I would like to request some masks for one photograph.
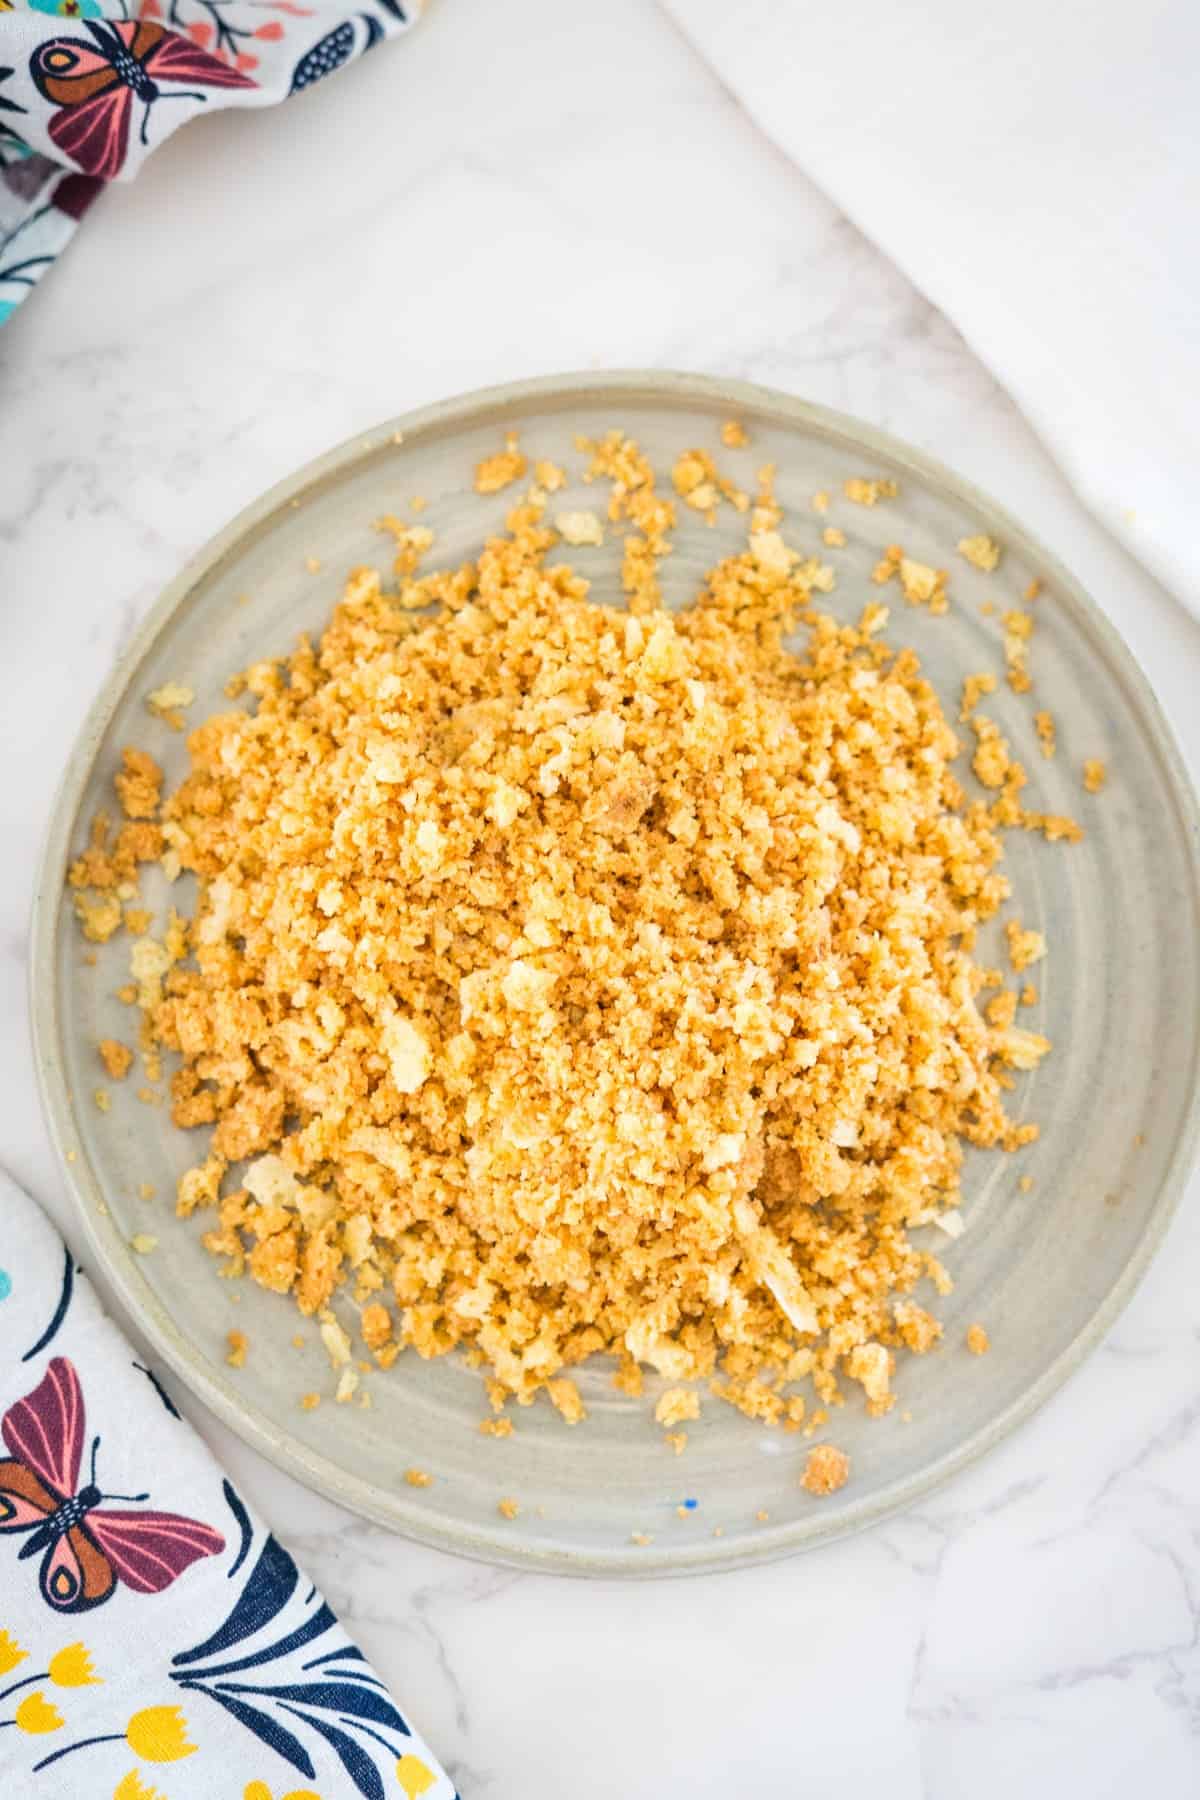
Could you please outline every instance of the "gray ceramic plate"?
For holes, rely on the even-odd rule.
[[[33,994],[37,1060],[51,1129],[97,1260],[157,1351],[218,1415],[283,1468],[352,1508],[441,1547],[499,1561],[592,1574],[684,1573],[763,1560],[852,1531],[911,1501],[994,1444],[1053,1392],[1117,1316],[1161,1237],[1182,1182],[1195,1129],[1200,998],[1200,898],[1196,813],[1185,775],[1151,692],[1118,638],[1070,576],[993,503],[926,457],[845,417],[744,385],[655,373],[549,379],[467,397],[395,421],[326,455],[255,503],[211,543],[169,588],[107,683],[88,720],[57,803],[41,874],[34,929]],[[816,551],[825,522],[845,529],[833,608],[855,615],[881,546],[900,540],[914,557],[951,568],[952,611],[940,620],[899,604],[891,634],[916,645],[953,712],[964,673],[1002,665],[998,616],[980,611],[986,599],[1015,604],[1032,576],[1043,581],[1033,653],[1037,700],[1058,718],[1058,758],[1037,755],[1029,704],[1003,686],[989,707],[1025,757],[1038,805],[1084,818],[1087,841],[1073,849],[1012,835],[1007,858],[1023,917],[1050,935],[1035,1021],[1057,1048],[1016,1101],[1042,1124],[1041,1142],[1019,1158],[973,1155],[966,1170],[963,1238],[937,1241],[956,1274],[941,1351],[901,1365],[896,1382],[910,1420],[869,1421],[853,1402],[837,1415],[830,1435],[852,1455],[853,1481],[833,1498],[817,1502],[796,1485],[806,1446],[710,1400],[682,1458],[672,1456],[652,1418],[656,1384],[637,1402],[615,1394],[606,1364],[582,1372],[590,1422],[572,1430],[543,1402],[520,1412],[512,1439],[483,1439],[481,1379],[457,1360],[402,1357],[389,1374],[368,1377],[372,1409],[332,1405],[330,1372],[309,1324],[302,1352],[291,1342],[300,1322],[291,1304],[250,1285],[221,1282],[199,1239],[204,1221],[175,1222],[167,1197],[199,1146],[120,1086],[107,1116],[95,1109],[98,1037],[129,1033],[129,1014],[113,996],[128,967],[120,939],[90,967],[63,891],[64,870],[129,741],[153,748],[175,780],[184,765],[184,740],[147,716],[143,696],[169,678],[195,687],[194,721],[221,704],[225,677],[326,619],[348,567],[386,555],[371,521],[422,493],[440,558],[457,565],[500,523],[508,496],[482,501],[471,490],[472,465],[516,426],[528,451],[580,468],[572,438],[621,425],[665,468],[683,447],[705,445],[746,482],[759,462],[776,461],[791,541]],[[688,513],[668,565],[669,597],[681,600],[738,535],[732,521],[713,530]],[[869,511],[840,498],[845,476],[894,475],[900,496]],[[1006,546],[1000,572],[986,577],[954,553],[957,539],[983,530]],[[616,547],[571,552],[602,593],[616,593]],[[1081,793],[1080,766],[1091,755],[1109,762],[1110,787],[1095,800]],[[234,1325],[248,1332],[251,1354],[239,1373],[224,1364],[225,1332]],[[753,447],[723,452],[718,426],[733,415],[747,423]],[[965,1326],[984,1320],[995,1347],[983,1360],[964,1353]],[[128,1246],[137,1231],[158,1236],[158,1250],[139,1259]],[[811,511],[810,496],[822,487],[835,496],[827,521]],[[297,1397],[310,1388],[328,1395],[318,1411],[302,1412]],[[404,1484],[411,1464],[436,1475],[425,1490]],[[500,1519],[496,1503],[510,1494],[521,1502],[517,1520]],[[586,506],[596,495],[580,483],[562,502]]]

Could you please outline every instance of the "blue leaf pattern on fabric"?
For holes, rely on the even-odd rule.
[[[70,1250],[66,1247],[60,1295],[50,1321],[37,1341],[22,1355],[21,1362],[27,1362],[37,1355],[54,1339],[67,1314],[74,1290],[74,1266]]]
[[[223,1492],[227,1503],[238,1525],[241,1536],[241,1540],[238,1552],[227,1573],[227,1578],[232,1578],[240,1568],[248,1555],[252,1540],[253,1529],[247,1510],[229,1480],[223,1479]]]
[[[186,1689],[201,1693],[221,1706],[234,1718],[302,1774],[311,1779],[315,1774],[315,1766],[298,1738],[270,1715],[217,1690],[204,1687],[198,1683],[187,1681],[180,1684]]]
[[[251,1693],[359,1717],[388,1727],[406,1736],[410,1735],[408,1726],[398,1710],[387,1696],[351,1680],[340,1682],[328,1681],[275,1687],[236,1683],[219,1683],[221,1692]]]
[[[295,1561],[271,1534],[266,1540],[261,1555],[231,1612],[218,1630],[202,1643],[188,1650],[177,1653],[172,1660],[175,1665],[186,1665],[198,1662],[241,1642],[267,1623],[281,1610],[293,1593],[299,1578]]]
[[[347,1773],[365,1800],[384,1800],[384,1788],[374,1759],[346,1734],[327,1721],[315,1717],[307,1720],[333,1748]],[[296,1709],[285,1705],[285,1710],[291,1712]]]

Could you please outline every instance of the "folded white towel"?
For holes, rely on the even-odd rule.
[[[671,14],[759,123],[952,321],[1016,399],[1095,515],[1183,600],[1200,613],[1200,527],[1194,519],[1200,477],[1200,101],[1200,7],[1195,0],[1008,0],[999,10],[963,6],[959,0],[847,0],[815,10],[787,0],[662,0]]]

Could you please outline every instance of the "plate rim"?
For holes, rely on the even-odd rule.
[[[194,1395],[244,1441],[303,1485],[356,1513],[439,1550],[525,1570],[604,1578],[704,1575],[759,1564],[849,1536],[908,1508],[982,1457],[1036,1413],[1081,1365],[1127,1305],[1161,1244],[1177,1207],[1200,1137],[1200,1082],[1193,1082],[1190,1102],[1141,1236],[1108,1290],[1074,1338],[1018,1397],[946,1455],[828,1520],[819,1512],[761,1532],[743,1543],[712,1540],[667,1549],[618,1547],[608,1554],[547,1548],[432,1516],[401,1494],[386,1492],[308,1447],[244,1396],[187,1341],[147,1282],[106,1203],[101,1182],[74,1143],[76,1114],[61,1060],[62,1023],[56,974],[57,915],[80,803],[107,725],[164,628],[210,571],[277,512],[387,451],[396,440],[485,422],[488,412],[590,397],[614,404],[647,399],[769,412],[782,424],[831,435],[893,463],[984,518],[997,535],[1037,563],[1097,648],[1143,724],[1179,819],[1190,876],[1188,900],[1200,920],[1200,804],[1172,730],[1145,673],[1116,628],[1065,565],[992,497],[924,451],[850,414],[743,380],[668,370],[618,369],[554,374],[466,391],[356,433],[273,484],[205,542],[163,590],[105,678],[82,723],[54,795],[34,883],[29,966],[29,1014],[37,1085],[47,1132],[91,1251],[132,1324]]]

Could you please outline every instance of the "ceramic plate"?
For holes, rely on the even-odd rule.
[[[107,683],[88,720],[55,809],[39,885],[33,963],[36,1050],[47,1114],[96,1259],[159,1354],[222,1419],[302,1482],[415,1538],[478,1557],[553,1570],[615,1575],[684,1573],[760,1561],[855,1530],[912,1500],[987,1449],[1049,1396],[1118,1315],[1166,1227],[1195,1134],[1200,996],[1200,901],[1196,813],[1184,772],[1152,693],[1117,636],[1068,574],[991,501],[923,455],[848,418],[743,384],[660,374],[591,374],[484,392],[398,419],[316,461],[247,509],[173,582]],[[512,494],[481,500],[471,489],[473,465],[516,427],[528,452],[581,468],[572,440],[616,426],[634,434],[664,472],[682,448],[704,445],[747,486],[761,461],[776,462],[790,541],[816,552],[825,523],[845,530],[832,609],[856,617],[882,546],[899,540],[916,559],[951,568],[951,611],[939,619],[894,600],[891,637],[917,647],[952,717],[964,673],[1003,666],[999,615],[983,604],[1015,605],[1032,577],[1042,582],[1032,660],[1037,698],[1058,720],[1058,757],[1038,755],[1029,700],[1002,686],[988,706],[1029,767],[1035,805],[1081,817],[1087,838],[1075,848],[1012,833],[1006,859],[1024,921],[1046,929],[1052,952],[1036,972],[1042,1000],[1024,1021],[1048,1033],[1056,1051],[1015,1096],[1017,1114],[1041,1121],[1041,1141],[1018,1157],[971,1153],[965,1173],[964,1237],[938,1240],[957,1284],[943,1304],[944,1348],[898,1366],[898,1410],[874,1422],[853,1401],[837,1413],[829,1435],[851,1455],[853,1480],[834,1497],[816,1501],[796,1484],[807,1446],[710,1400],[681,1458],[672,1455],[652,1417],[658,1382],[636,1402],[613,1391],[608,1363],[581,1371],[589,1423],[570,1429],[544,1401],[517,1411],[515,1435],[497,1442],[477,1432],[486,1409],[480,1377],[453,1356],[429,1364],[410,1354],[367,1380],[371,1409],[331,1403],[332,1377],[315,1333],[285,1301],[250,1284],[222,1282],[199,1240],[206,1221],[176,1222],[168,1198],[202,1142],[135,1098],[136,1080],[112,1085],[112,1112],[96,1110],[97,1038],[129,1035],[130,1015],[113,994],[126,977],[128,940],[116,939],[88,966],[62,881],[127,742],[153,749],[174,784],[185,766],[184,739],[146,714],[146,692],[171,679],[195,688],[194,722],[221,705],[226,676],[324,623],[350,566],[388,556],[371,521],[424,494],[438,562],[461,563],[501,521]],[[745,528],[732,514],[714,529],[684,508],[665,581],[678,602]],[[616,541],[568,553],[602,595],[619,595]],[[955,554],[958,539],[982,531],[1006,547],[999,572],[986,576]],[[899,496],[870,510],[841,498],[845,477],[894,476]],[[1112,771],[1101,796],[1082,793],[1081,763],[1095,755]],[[225,1365],[225,1333],[245,1330],[251,1349],[241,1372]],[[747,424],[751,448],[725,452],[718,428],[730,416]],[[984,1321],[994,1349],[980,1360],[963,1349],[967,1323]],[[403,1471],[416,1464],[436,1476],[429,1488],[407,1487]],[[597,493],[576,480],[563,505],[594,505]],[[128,1246],[139,1231],[157,1236],[158,1249],[140,1258]],[[826,520],[809,503],[819,488],[835,496]],[[306,1389],[327,1394],[319,1410],[300,1410]],[[503,1496],[520,1501],[517,1519],[497,1515]]]

